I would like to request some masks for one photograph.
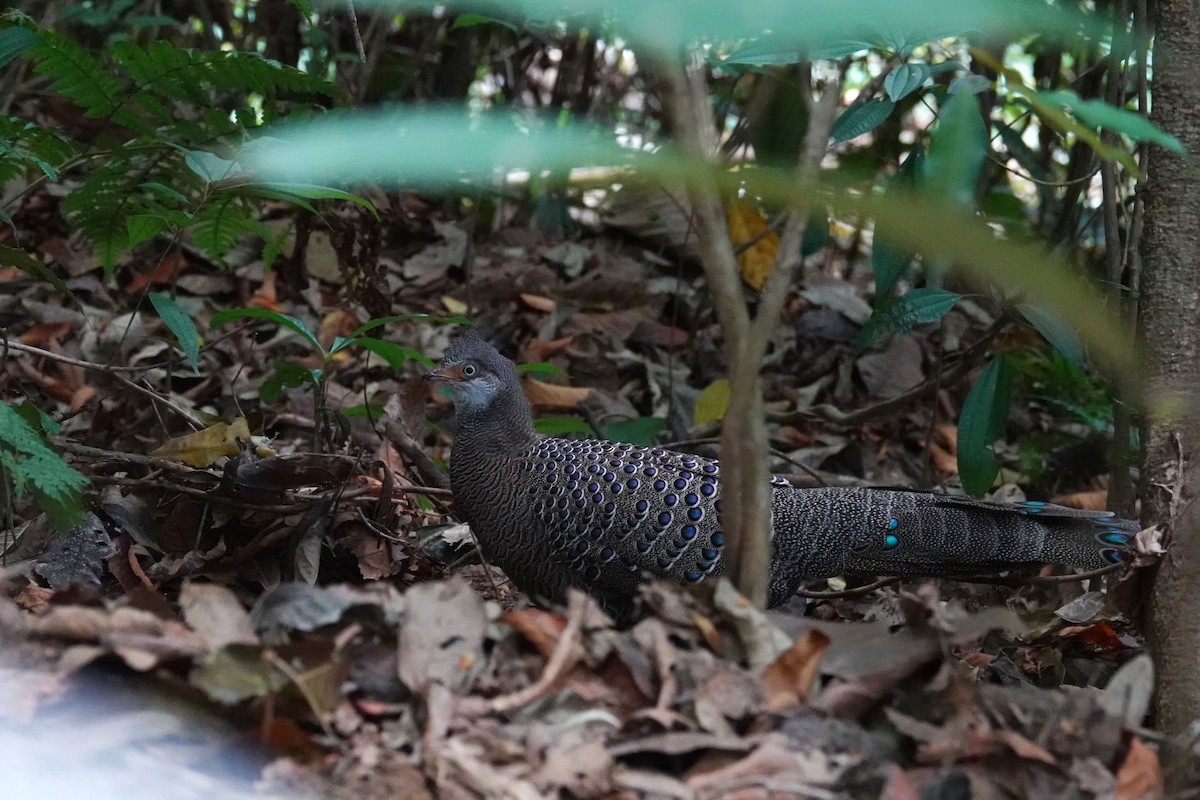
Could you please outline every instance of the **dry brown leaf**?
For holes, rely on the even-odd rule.
[[[184,621],[204,642],[210,650],[216,650],[230,644],[255,644],[259,641],[248,613],[231,590],[218,584],[205,584],[188,581],[184,583],[180,591],[179,601]]]
[[[1130,748],[1116,775],[1116,800],[1148,800],[1162,796],[1163,781],[1158,755],[1135,736],[1130,742]]]
[[[1073,493],[1057,496],[1050,499],[1052,503],[1072,508],[1095,511],[1104,511],[1107,507],[1107,490],[1101,490]]]
[[[576,408],[591,393],[591,389],[586,387],[573,387],[548,384],[528,377],[523,383],[525,393],[531,404],[535,406],[562,408]]]
[[[817,676],[820,660],[830,643],[829,637],[815,628],[796,641],[791,648],[780,655],[767,667],[763,675],[763,682],[768,694],[762,706],[769,711],[784,711],[797,707],[806,699]]]
[[[930,444],[930,451],[931,459],[936,469],[943,473],[952,474],[957,474],[958,470],[956,456],[936,444]]]

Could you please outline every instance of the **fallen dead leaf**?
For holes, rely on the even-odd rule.
[[[815,628],[796,641],[790,648],[775,659],[764,671],[763,680],[767,693],[763,706],[768,711],[785,711],[796,707],[803,703],[819,673],[820,660],[830,643],[829,637]]]
[[[592,390],[586,387],[573,387],[550,384],[529,377],[522,383],[526,396],[532,405],[542,407],[575,408],[588,397]]]

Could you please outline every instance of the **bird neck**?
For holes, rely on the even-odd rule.
[[[455,449],[459,451],[465,450],[477,454],[510,454],[537,438],[533,425],[531,407],[519,385],[501,391],[487,407],[475,411],[461,410],[457,413],[457,431]]]

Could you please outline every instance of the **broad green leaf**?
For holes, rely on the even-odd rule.
[[[308,330],[302,322],[295,318],[281,313],[263,309],[251,308],[241,308],[223,311],[215,315],[210,322],[210,327],[215,328],[232,321],[250,319],[262,320],[275,323],[292,331],[300,336],[309,346],[313,350],[324,355],[325,351],[313,333]]]
[[[295,201],[297,197],[309,200],[339,200],[354,203],[370,212],[378,220],[379,214],[373,203],[360,195],[354,193],[331,187],[300,183],[266,183],[253,185],[250,190],[265,190],[272,193],[275,197]]]
[[[899,65],[888,74],[884,81],[884,88],[892,102],[898,102],[922,86],[931,75],[930,65],[919,63],[905,63]]]
[[[865,349],[872,346],[887,334],[904,334],[919,324],[934,322],[946,314],[962,296],[956,293],[936,288],[920,288],[911,291],[900,297],[888,301],[876,309],[860,333],[858,339],[858,348]]]
[[[871,261],[876,286],[875,297],[877,306],[890,299],[896,286],[916,257],[916,253],[909,249],[898,247],[890,241],[889,233],[885,224],[877,223],[872,244]],[[918,145],[913,148],[899,167],[889,183],[886,196],[897,202],[904,202],[896,195],[911,192],[921,184],[925,158],[923,149]]]
[[[1081,28],[1098,37],[1111,33],[1111,26],[1059,5],[1017,0],[806,0],[801,6],[793,0],[758,0],[752,4],[713,0],[451,0],[356,0],[356,8],[382,7],[399,10],[450,8],[453,12],[529,21],[525,27],[545,26],[548,21],[560,21],[573,30],[598,30],[631,43],[635,50],[678,57],[679,49],[698,42],[734,42],[761,39],[768,28],[776,52],[791,50],[803,54],[803,58],[836,58],[856,41],[861,50],[885,41],[907,53],[920,43],[978,30],[1001,39],[1036,34],[1078,35]]]
[[[980,497],[991,488],[999,471],[999,464],[992,450],[993,444],[1004,436],[1011,401],[1012,371],[1005,356],[999,354],[991,360],[972,387],[964,403],[958,428],[957,445],[957,459],[960,477],[964,490],[972,496]]]
[[[1060,352],[1076,369],[1082,369],[1084,364],[1084,352],[1082,343],[1076,330],[1066,323],[1056,314],[1040,305],[1025,303],[1017,307],[1024,318],[1038,330],[1054,348]]]
[[[189,364],[197,374],[200,343],[198,332],[192,319],[168,294],[157,292],[150,292],[149,298],[156,312],[176,338],[180,348]]]
[[[642,417],[613,423],[604,426],[601,432],[607,440],[623,442],[643,447],[651,445],[655,437],[665,425],[665,420],[654,417]]]
[[[532,363],[517,364],[516,368],[519,373],[528,373],[536,375],[561,376],[565,376],[566,372],[558,366],[548,362],[536,362]]]
[[[349,345],[358,345],[384,359],[392,369],[398,371],[404,368],[409,361],[416,361],[431,369],[436,365],[432,360],[418,351],[386,341],[368,337],[353,337],[345,341]],[[337,352],[340,348],[336,347],[330,352]]]
[[[567,434],[581,434],[589,436],[595,435],[593,429],[582,419],[575,417],[540,417],[534,420],[535,431],[541,435],[554,436],[559,436]]]
[[[16,25],[0,31],[0,70],[4,67],[8,62],[30,50],[38,41],[37,34],[29,28],[20,25]]]
[[[0,266],[13,266],[25,272],[34,278],[51,284],[61,295],[74,298],[72,293],[64,281],[48,266],[22,250],[4,245],[0,245]]]
[[[942,104],[930,147],[926,169],[927,191],[931,198],[958,209],[974,208],[979,175],[987,154],[988,138],[977,97],[966,92],[947,96]]]
[[[839,143],[848,141],[873,130],[884,122],[891,114],[895,106],[894,102],[878,99],[862,103],[857,103],[851,106],[838,117],[833,126],[831,136],[833,143]]]
[[[320,383],[321,370],[313,370],[291,361],[285,360],[275,361],[275,373],[260,386],[260,396],[264,402],[270,405],[279,401],[284,388],[297,388],[304,385],[316,386]]]
[[[1178,155],[1187,157],[1186,150],[1178,138],[1161,130],[1142,115],[1124,108],[1119,108],[1099,99],[1083,100],[1073,90],[1063,89],[1054,91],[1038,93],[1038,97],[1046,104],[1064,106],[1070,109],[1076,118],[1085,124],[1097,128],[1105,128],[1126,136],[1136,142],[1148,141],[1159,145]]]

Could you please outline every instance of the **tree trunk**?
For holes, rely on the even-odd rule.
[[[1200,394],[1200,183],[1191,164],[1160,149],[1151,158],[1146,195],[1146,233],[1142,248],[1145,272],[1140,310],[1148,377],[1155,396],[1165,394],[1185,403],[1172,409],[1173,418],[1150,417],[1145,428],[1145,468],[1143,472],[1144,519],[1166,524],[1168,551],[1156,569],[1146,611],[1146,631],[1158,670],[1157,723],[1160,728],[1173,734],[1200,717],[1200,561],[1200,455],[1200,417],[1196,401]],[[1155,47],[1152,120],[1161,128],[1179,138],[1194,160],[1200,151],[1200,0],[1160,0]]]

